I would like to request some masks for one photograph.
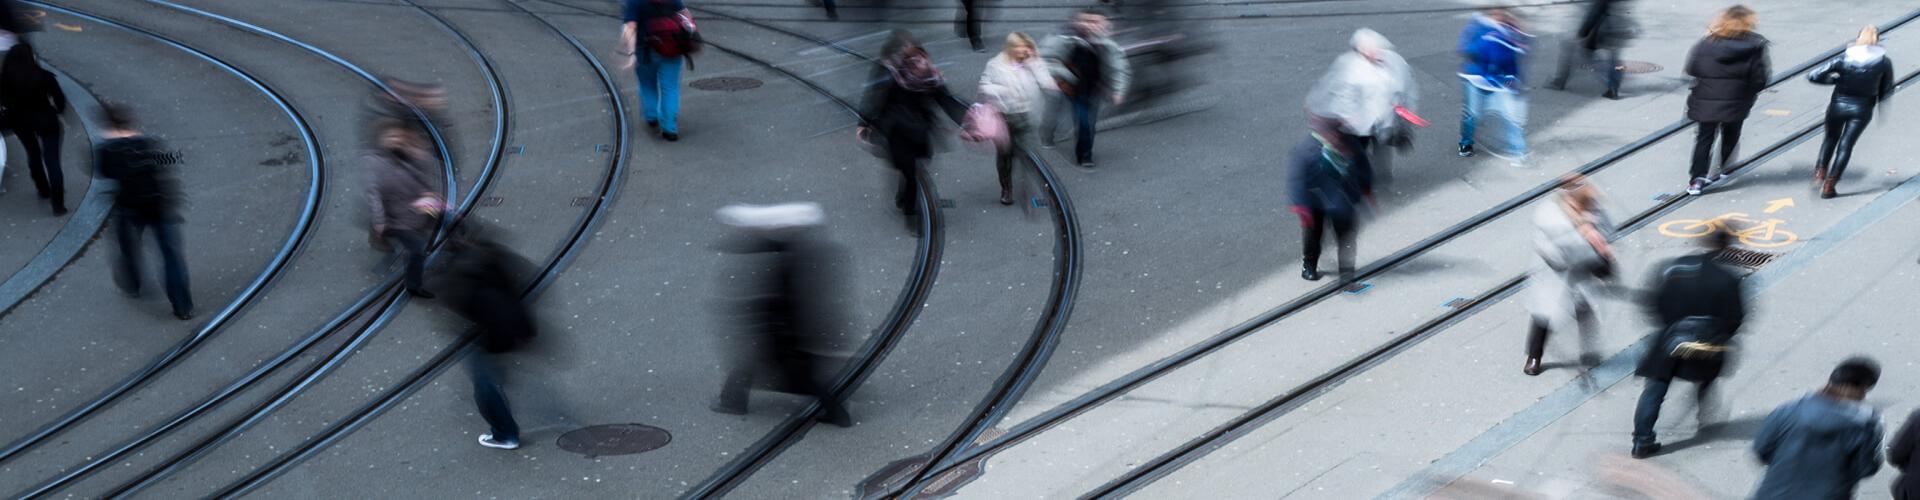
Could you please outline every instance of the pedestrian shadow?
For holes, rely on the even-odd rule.
[[[1662,448],[1662,454],[1677,452],[1689,448],[1720,442],[1739,440],[1751,440],[1761,428],[1764,422],[1764,415],[1752,415],[1704,426],[1693,435],[1685,439],[1667,443]]]

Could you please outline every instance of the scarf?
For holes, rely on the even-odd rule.
[[[907,90],[915,92],[930,91],[943,85],[943,79],[939,70],[934,67],[924,50],[916,47],[904,50],[888,60],[885,65],[895,83]]]

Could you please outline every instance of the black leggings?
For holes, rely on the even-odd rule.
[[[1711,151],[1717,133],[1720,137],[1720,152],[1721,172],[1725,172],[1730,165],[1735,154],[1743,123],[1741,120],[1730,122],[1699,122],[1690,171],[1690,179],[1706,177],[1711,165]]]
[[[15,133],[26,152],[29,173],[33,183],[40,194],[51,199],[53,205],[64,207],[64,179],[60,159],[62,128],[57,122],[52,125],[39,130],[27,129],[16,129]]]
[[[1871,116],[1835,116],[1830,113],[1825,125],[1825,134],[1816,168],[1826,169],[1829,182],[1837,182],[1848,165],[1852,151],[1858,139],[1870,121]]]
[[[1304,228],[1303,249],[1303,259],[1305,264],[1316,268],[1321,254],[1323,233],[1329,225],[1335,234],[1337,248],[1337,264],[1339,271],[1343,277],[1351,275],[1355,267],[1355,218],[1352,214],[1334,215],[1321,211],[1313,211],[1311,225]]]

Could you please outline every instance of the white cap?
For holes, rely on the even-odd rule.
[[[716,213],[722,223],[739,228],[769,230],[805,227],[819,225],[824,221],[824,213],[818,204],[809,201],[767,205],[754,205],[742,204],[730,205],[719,209]]]

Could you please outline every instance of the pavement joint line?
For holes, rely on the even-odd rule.
[[[1627,378],[1649,347],[1653,337],[1649,334],[1608,359],[1598,367],[1574,379],[1527,408],[1503,421],[1376,498],[1387,499],[1422,498],[1461,478],[1581,406],[1594,397]],[[1744,278],[1750,296],[1758,296],[1810,264],[1816,259],[1920,197],[1920,175],[1915,175],[1836,223],[1797,249],[1786,254],[1766,267]]]
[[[104,225],[111,203],[106,195],[107,183],[89,175],[89,185],[84,195],[62,227],[34,258],[0,283],[0,313],[0,317],[6,314],[47,283],[77,257]],[[93,118],[93,111],[101,108],[98,99],[84,86],[54,65],[43,64],[65,87],[90,144],[98,144],[101,140],[99,133],[100,128]]]

